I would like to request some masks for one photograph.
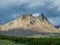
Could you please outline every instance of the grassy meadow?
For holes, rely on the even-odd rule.
[[[60,45],[60,37],[51,37],[45,38],[47,37],[43,38],[31,38],[19,37],[6,36],[1,35],[0,38],[0,45]]]

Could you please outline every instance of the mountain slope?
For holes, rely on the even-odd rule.
[[[25,14],[21,16],[17,19],[7,23],[8,24],[2,25],[0,27],[0,31],[7,31],[11,29],[16,29],[16,28],[20,29],[18,28],[28,30],[32,30],[40,32],[44,32],[55,33],[59,33],[60,31],[58,30],[50,24],[47,18],[42,14],[41,14],[37,17],[33,17],[32,14]]]

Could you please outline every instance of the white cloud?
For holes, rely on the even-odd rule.
[[[5,8],[11,6],[15,4],[17,0],[0,0],[0,8]]]
[[[20,5],[26,1],[24,0],[0,0],[0,9],[1,9],[9,7]]]
[[[5,8],[3,9],[14,6],[19,6],[23,4],[27,4],[25,6],[26,9],[33,8],[31,9],[36,8],[42,6],[46,6],[47,4],[45,3],[50,3],[49,9],[50,8],[56,8],[59,12],[60,8],[60,0],[0,0],[0,9],[1,9]]]
[[[57,8],[57,10],[60,10],[60,0],[0,0],[0,8],[5,8],[10,6],[10,7],[14,5],[17,6],[19,6],[23,4],[28,4],[24,7],[29,8],[33,8],[46,5],[47,2],[52,4],[48,7],[51,8]]]
[[[28,4],[25,6],[30,8],[31,7],[41,6],[45,5],[45,3],[49,0],[0,0],[0,8],[3,8],[15,5]]]
[[[48,0],[30,0],[30,2],[27,6],[27,8],[35,7],[34,8],[36,7],[43,6],[47,3],[45,2],[48,2]]]
[[[52,3],[51,4],[50,8],[56,8],[58,12],[60,9],[60,0],[51,0]]]
[[[32,14],[34,15],[32,16],[36,17],[40,15],[39,13]]]

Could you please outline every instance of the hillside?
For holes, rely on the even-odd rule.
[[[12,21],[0,26],[0,32],[1,34],[5,34],[6,33],[8,35],[22,35],[20,36],[24,35],[22,36],[27,35],[39,34],[40,32],[47,33],[60,33],[60,31],[55,28],[48,20],[44,15],[45,14],[40,14],[39,16],[35,17],[31,14],[25,14],[21,16],[15,20]]]

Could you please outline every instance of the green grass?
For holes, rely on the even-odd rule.
[[[8,36],[2,36],[1,34],[0,39],[0,45],[60,45],[60,37],[52,37],[48,38],[50,37],[46,38],[28,38],[22,37],[24,38],[20,37],[16,37]]]
[[[0,45],[24,45],[26,44],[14,43],[13,41],[5,40],[1,40],[0,38]]]

